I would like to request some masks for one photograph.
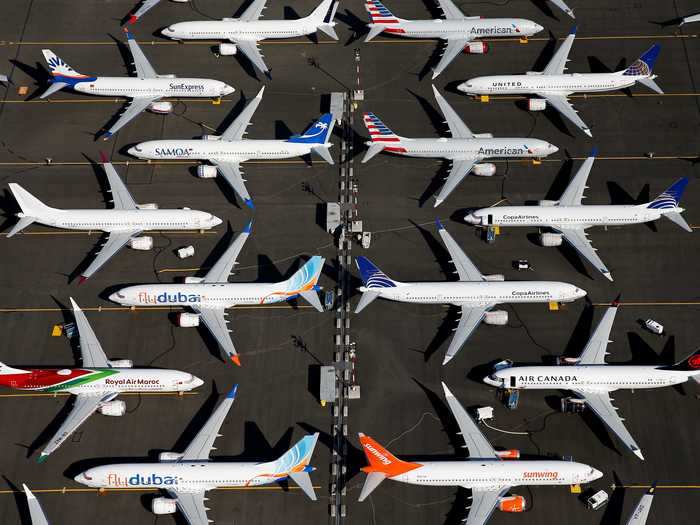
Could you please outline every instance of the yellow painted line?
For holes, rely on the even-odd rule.
[[[700,93],[696,92],[689,92],[685,93],[665,93],[661,94],[655,93],[635,93],[631,95],[632,98],[655,97],[696,97],[700,96]],[[573,99],[609,98],[626,98],[630,96],[623,93],[593,93],[589,94],[571,95],[566,98]],[[529,98],[527,95],[489,95],[491,101],[499,101],[522,100]],[[470,99],[481,104],[485,104],[477,97],[473,97]]]
[[[640,301],[638,302],[620,302],[619,304],[622,306],[693,306],[700,305],[700,301]],[[607,302],[608,303],[593,303],[594,306],[599,307],[609,307],[611,303]]]
[[[0,103],[5,104],[71,104],[96,103],[123,104],[132,99],[126,98],[105,98],[83,99],[71,99],[42,99],[24,100],[24,99],[0,101]],[[209,99],[195,98],[165,98],[161,101],[179,102],[185,100],[188,104],[193,103],[203,103],[216,105],[213,100]],[[236,102],[232,99],[222,99],[221,102],[228,103]]]
[[[73,46],[80,45],[89,45],[87,46],[102,45],[115,46],[119,43],[112,40],[108,41],[12,41],[0,40],[0,47],[7,46],[19,46],[23,45],[30,46],[67,45]],[[196,46],[220,44],[224,39],[219,40],[200,40],[178,41],[167,40],[159,41],[138,41],[139,46],[154,46],[159,45],[174,46],[191,45]],[[264,40],[259,42],[260,45],[316,45],[316,43],[309,40]],[[336,40],[320,40],[317,44],[337,44]]]
[[[119,396],[168,396],[179,397],[185,395],[198,395],[198,392],[184,392],[180,393],[166,392],[143,392],[139,393],[135,392],[121,392]],[[32,397],[68,397],[72,395],[68,393],[16,393],[14,394],[0,394],[0,398]]]
[[[59,236],[72,235],[85,235],[89,236],[96,235],[102,235],[105,233],[101,231],[84,231],[58,230],[56,231],[22,232],[17,235]],[[188,231],[168,230],[166,231],[146,231],[147,233],[156,234],[167,234],[180,236],[185,235],[189,236],[192,235],[217,235],[219,231],[205,231],[201,232],[197,231]],[[6,236],[8,233],[0,233],[0,236]]]
[[[700,489],[700,485],[656,485],[656,489]],[[612,489],[625,489],[629,488],[636,489],[647,489],[651,488],[651,485],[622,485],[618,486],[613,484]]]
[[[697,34],[676,34],[672,35],[620,35],[598,36],[576,36],[576,41],[585,40],[648,40],[691,39],[699,38]],[[384,39],[374,39],[369,42],[371,44],[377,43],[386,44],[419,44],[436,43],[440,41],[439,39],[402,39],[398,37],[394,39],[382,38]],[[520,44],[520,38],[481,38],[477,40],[492,43],[516,43]],[[547,42],[551,39],[543,37],[529,37],[527,42]],[[563,41],[567,37],[558,37],[557,41]]]
[[[73,488],[64,487],[52,489],[31,489],[32,493],[38,494],[55,493],[63,494],[74,493],[95,493],[99,494],[114,493],[153,492],[159,492],[160,489],[138,488],[110,488],[106,489],[86,488]],[[281,486],[271,486],[243,487],[223,487],[210,489],[216,491],[272,491],[301,490],[300,487],[290,486],[286,489]],[[0,494],[7,495],[24,494],[24,491],[0,490]],[[321,485],[315,485],[313,489],[321,489]]]
[[[50,164],[45,161],[18,161],[0,162],[0,166],[68,166],[92,166],[93,163],[86,161],[57,161],[53,160]],[[197,161],[176,160],[170,161],[154,161],[137,160],[133,161],[110,161],[114,165],[123,165],[127,166],[132,165],[188,165],[197,164]],[[257,160],[255,161],[247,161],[243,162],[244,165],[249,164],[305,164],[304,160]]]
[[[155,306],[149,307],[104,307],[80,307],[84,311],[111,312],[155,311],[169,311],[173,308],[181,308],[176,306],[170,307],[159,307]],[[72,309],[29,307],[18,307],[14,308],[0,308],[0,313],[35,313],[68,312],[72,312]],[[228,309],[240,310],[245,309],[294,309],[289,305],[238,305]],[[309,305],[299,305],[297,309],[313,308]]]

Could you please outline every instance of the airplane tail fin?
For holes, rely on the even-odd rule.
[[[369,144],[369,149],[362,160],[362,164],[368,161],[379,153],[384,150],[391,151],[400,152],[404,149],[395,144],[400,143],[402,138],[396,134],[377,117],[374,113],[368,112],[363,115],[363,121],[370,135],[371,142]]]
[[[362,433],[359,433],[359,439],[367,459],[369,465],[360,469],[368,475],[366,479],[358,501],[362,501],[367,498],[370,494],[384,479],[400,475],[420,467],[420,464],[408,462],[399,459],[372,438]]]
[[[7,237],[11,237],[18,233],[25,228],[53,209],[46,205],[23,188],[19,184],[13,183],[9,183],[9,187],[21,209],[23,213],[17,214],[20,219],[16,225],[8,232]]]
[[[399,34],[405,32],[399,26],[403,20],[393,15],[388,8],[378,0],[366,0],[365,7],[370,17],[371,23],[368,24],[369,32],[364,42],[368,42],[383,32]]]
[[[319,6],[308,16],[317,23],[317,30],[324,33],[334,40],[340,40],[334,29],[335,24],[334,19],[339,4],[339,0],[323,0]]]
[[[323,308],[318,297],[318,290],[320,289],[317,283],[324,266],[325,260],[322,256],[314,256],[287,280],[283,283],[285,287],[285,294],[290,298],[298,295],[302,297],[321,313]]]
[[[623,71],[623,75],[628,76],[633,76],[644,77],[637,80],[653,91],[663,94],[663,92],[653,79],[656,77],[653,73],[653,68],[660,52],[660,45],[655,43],[638,59],[631,65]]]
[[[276,474],[286,474],[290,479],[296,483],[299,487],[311,500],[316,501],[317,498],[309,475],[315,468],[309,465],[320,433],[318,433],[304,437],[278,459],[266,464]]]
[[[95,78],[80,74],[64,61],[49,49],[43,49],[42,52],[49,67],[52,78],[51,84],[47,90],[39,97],[42,99],[66,87],[71,87],[80,82],[91,80],[95,80]]]
[[[677,181],[652,201],[646,205],[647,208],[660,210],[664,216],[685,230],[691,232],[692,230],[678,210],[681,198],[689,181],[687,177],[683,177]]]
[[[380,295],[380,289],[396,287],[396,282],[391,279],[368,259],[363,256],[356,257],[356,263],[361,275],[362,280],[364,285],[363,294],[354,312],[358,313],[372,302]]]

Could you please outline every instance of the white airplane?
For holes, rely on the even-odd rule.
[[[435,207],[441,204],[469,173],[485,177],[493,176],[497,170],[495,164],[480,162],[486,159],[497,158],[543,158],[558,151],[557,147],[543,140],[524,137],[520,138],[495,138],[489,133],[474,134],[433,85],[433,91],[450,131],[451,138],[408,138],[396,135],[373,113],[365,113],[363,118],[371,140],[365,143],[369,147],[362,161],[364,163],[383,151],[409,157],[430,158],[442,158],[452,161],[450,172],[436,198]]]
[[[150,250],[154,244],[151,236],[138,236],[146,230],[208,230],[222,223],[221,219],[209,213],[186,208],[180,209],[157,209],[157,205],[153,204],[138,205],[111,164],[102,153],[102,167],[106,173],[114,208],[105,210],[87,209],[70,209],[66,210],[49,207],[16,183],[9,183],[10,189],[23,212],[16,214],[20,219],[7,234],[8,239],[35,222],[48,226],[70,230],[99,231],[107,232],[108,236],[94,260],[82,274],[78,283],[83,282],[94,274],[114,255],[126,245],[137,250]]]
[[[648,517],[653,501],[656,488],[656,483],[653,483],[645,495],[641,499],[626,523],[626,525],[646,525]]]
[[[572,9],[563,1],[565,0],[549,0],[550,2],[563,11],[570,17],[575,19],[574,13]]]
[[[410,462],[399,459],[370,437],[360,433],[359,438],[369,464],[361,470],[368,473],[358,501],[364,501],[384,479],[422,486],[453,486],[471,489],[471,503],[468,516],[464,521],[467,525],[484,525],[496,508],[505,512],[524,512],[526,504],[525,497],[518,495],[508,495],[512,487],[542,485],[577,485],[591,482],[603,476],[601,472],[586,464],[562,460],[520,460],[519,450],[496,451],[446,385],[442,383],[447,402],[456,421],[469,453],[469,459]]]
[[[160,0],[144,0],[140,5],[134,12],[129,15],[128,24],[133,24],[137,22],[144,14],[160,3]],[[177,3],[186,3],[191,0],[170,0]]]
[[[116,400],[119,394],[125,392],[183,392],[192,390],[202,385],[203,381],[191,374],[175,370],[144,368],[133,368],[132,360],[108,360],[84,313],[71,297],[71,303],[80,345],[82,367],[54,369],[17,369],[0,362],[0,385],[19,390],[49,393],[65,392],[75,396],[71,411],[46,447],[41,453],[38,462],[43,462],[75,432],[77,428],[95,412],[108,416],[123,416],[127,408],[124,401]]]
[[[558,201],[541,200],[537,206],[499,206],[479,209],[465,216],[465,221],[476,226],[524,226],[553,229],[556,233],[540,233],[540,242],[544,247],[559,246],[566,240],[583,257],[608,279],[613,280],[610,272],[600,258],[587,237],[586,229],[595,226],[619,226],[654,221],[664,216],[688,232],[693,231],[680,214],[685,210],[679,207],[680,200],[688,181],[684,176],[651,202],[637,205],[582,205],[587,182],[596,154],[595,149],[579,169]]]
[[[217,449],[213,446],[221,427],[234,401],[237,389],[237,384],[220,404],[183,453],[169,452],[160,453],[158,463],[111,464],[92,468],[74,477],[75,481],[89,487],[106,488],[158,489],[164,491],[168,497],[158,497],[152,500],[151,509],[155,515],[174,514],[178,509],[189,525],[208,525],[206,491],[226,487],[256,487],[291,479],[313,501],[317,500],[309,473],[316,469],[309,464],[318,438],[318,433],[303,437],[297,444],[276,460],[262,463],[212,461],[209,456],[211,451]]]
[[[26,484],[22,484],[30,514],[31,525],[49,525],[49,522],[38,500],[30,490]]]
[[[484,275],[480,272],[438,220],[437,225],[438,231],[456,268],[459,281],[431,282],[400,282],[391,279],[365,257],[361,256],[355,259],[364,285],[358,289],[363,294],[354,313],[358,313],[378,297],[393,301],[424,304],[451,304],[461,308],[461,318],[443,361],[443,365],[450,361],[462,347],[471,334],[482,321],[487,324],[502,326],[508,323],[508,311],[492,309],[498,304],[572,302],[587,295],[585,291],[569,283],[548,281],[505,281],[503,275]]]
[[[238,305],[259,305],[276,303],[290,300],[301,296],[321,313],[323,308],[318,297],[318,281],[325,259],[315,255],[287,280],[276,283],[229,283],[228,278],[231,274],[237,258],[252,229],[252,221],[244,229],[204,277],[186,277],[183,284],[157,284],[130,286],[121,289],[109,296],[110,300],[123,305],[134,306],[180,306],[189,308],[196,313],[179,313],[177,320],[179,327],[197,327],[202,321],[231,361],[240,367],[240,359],[231,338],[226,317],[226,309]]]
[[[681,21],[679,25],[683,25],[687,23],[691,23],[700,21],[700,14],[695,14],[697,15],[693,15],[686,17],[684,17]]]
[[[366,43],[382,33],[417,39],[440,39],[446,43],[440,60],[433,72],[432,78],[436,79],[460,53],[473,54],[486,54],[489,48],[486,42],[476,40],[483,38],[506,37],[526,38],[542,31],[543,27],[531,20],[515,18],[485,18],[478,16],[465,16],[459,8],[450,0],[436,0],[446,19],[426,20],[409,20],[398,18],[378,0],[366,0],[365,7],[372,22],[367,25],[369,32],[365,40]]]
[[[145,110],[160,114],[169,114],[173,109],[173,102],[160,100],[165,97],[204,98],[218,98],[232,93],[236,90],[227,84],[218,80],[198,78],[179,78],[172,74],[158,75],[155,71],[130,33],[126,32],[129,48],[133,58],[136,77],[97,77],[80,74],[49,49],[42,50],[52,76],[51,85],[39,98],[45,98],[64,88],[70,88],[74,91],[99,96],[124,97],[132,100],[115,123],[103,135],[104,140],[109,138]]]
[[[662,94],[662,90],[653,80],[658,77],[652,71],[661,47],[657,44],[652,45],[638,60],[624,70],[610,73],[579,73],[565,74],[566,65],[571,47],[574,41],[576,29],[574,28],[542,72],[528,72],[523,75],[506,75],[477,77],[466,81],[458,86],[459,90],[470,95],[534,95],[539,98],[528,98],[528,107],[529,111],[542,111],[549,105],[590,137],[592,133],[568,100],[570,94],[582,92],[605,92],[628,88],[639,82],[655,92]]]
[[[643,460],[644,458],[640,448],[627,429],[612,403],[610,392],[622,389],[644,389],[659,388],[681,384],[693,378],[700,383],[700,350],[673,366],[607,365],[605,359],[611,330],[618,308],[614,303],[606,312],[575,364],[550,366],[511,366],[500,368],[484,379],[487,384],[501,388],[515,389],[560,390],[569,390],[582,399],[613,433],[636,455]]]
[[[229,41],[218,46],[218,54],[222,56],[234,55],[239,51],[247,57],[255,68],[271,79],[270,71],[263,59],[258,42],[269,39],[283,39],[309,35],[321,31],[333,39],[339,40],[334,28],[334,18],[340,0],[322,0],[321,4],[308,16],[295,20],[259,20],[268,0],[254,0],[239,18],[225,18],[220,21],[200,21],[182,22],[171,25],[160,32],[166,37],[177,40],[220,40]]]
[[[177,140],[156,140],[139,143],[128,150],[128,154],[141,159],[158,160],[166,159],[179,160],[206,160],[214,165],[198,165],[197,174],[200,178],[214,178],[219,172],[250,209],[254,208],[253,201],[245,186],[240,164],[245,161],[257,159],[284,159],[308,155],[313,152],[322,158],[329,164],[335,164],[328,150],[332,145],[329,141],[335,122],[330,113],[324,114],[301,135],[295,135],[285,140],[263,140],[243,138],[252,116],[260,103],[264,88],[252,99],[229,127],[220,135],[204,135],[201,139]]]

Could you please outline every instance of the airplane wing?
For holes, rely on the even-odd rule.
[[[48,520],[38,500],[37,499],[25,484],[22,485],[26,496],[30,514],[31,521],[31,525],[49,525]]]
[[[230,141],[241,140],[247,128],[250,124],[251,119],[261,101],[265,87],[263,86],[256,96],[248,103],[232,123],[224,132],[221,136],[221,140]]]
[[[647,493],[642,497],[629,519],[626,525],[645,525],[648,517],[653,500],[656,487],[656,482],[649,489]]]
[[[104,138],[109,138],[117,132],[137,116],[148,108],[150,104],[162,97],[145,97],[143,98],[133,98],[128,104],[124,112],[120,116],[115,124],[104,134]]]
[[[562,234],[567,242],[572,245],[577,252],[594,266],[608,279],[611,281],[613,280],[610,272],[597,254],[595,248],[593,248],[583,228],[566,228],[557,226],[554,229]]]
[[[610,341],[610,334],[616,315],[618,309],[617,305],[609,307],[590,338],[579,359],[578,365],[605,365],[605,360],[607,346]]]
[[[436,207],[444,201],[452,192],[457,186],[469,173],[477,161],[475,158],[469,158],[467,159],[452,159],[452,166],[443,186],[438,193],[434,206]]]
[[[131,19],[130,23],[134,23],[137,20],[153,7],[158,4],[161,0],[144,0],[140,7],[131,15]]]
[[[199,315],[201,320],[220,346],[220,347],[233,362],[240,366],[240,360],[231,338],[230,331],[227,326],[228,322],[226,318],[226,312],[223,308],[219,309],[191,307]]]
[[[236,40],[232,40],[236,45],[239,51],[244,54],[259,71],[268,76],[270,71],[265,63],[257,40],[244,40],[238,39]]]
[[[437,78],[449,65],[462,51],[467,44],[472,39],[466,38],[453,38],[447,40],[446,45],[443,51],[441,58],[433,72],[432,79]]]
[[[566,64],[569,60],[568,57],[576,35],[576,28],[573,28],[570,33],[556,52],[545,68],[542,73],[544,75],[562,75],[566,69]]]
[[[493,489],[489,488],[472,488],[471,504],[469,508],[469,513],[465,521],[465,525],[484,525],[494,511],[499,502],[499,499],[505,495],[511,486],[502,486]]]
[[[144,230],[127,230],[113,231],[108,234],[107,240],[100,250],[95,258],[85,271],[82,273],[80,281],[82,282],[90,277],[100,269],[104,264],[133,238]]]
[[[237,388],[236,384],[227,395],[197,434],[185,451],[180,461],[208,461],[210,452],[215,449],[213,445],[217,437],[221,435],[219,432],[224,421],[235,399]]]
[[[460,281],[484,281],[484,277],[460,247],[438,219],[436,223],[439,233],[451,257],[451,262],[455,265]]]
[[[252,221],[250,221],[208,272],[204,278],[204,283],[221,283],[226,282],[231,274],[239,254],[251,232],[252,228]]]
[[[488,459],[498,459],[496,452],[488,440],[481,432],[474,421],[461,404],[454,396],[445,383],[442,383],[445,396],[451,411],[457,423],[469,454],[469,458]]]
[[[578,112],[574,109],[572,105],[567,99],[566,95],[542,92],[538,92],[537,94],[546,100],[548,104],[558,111],[563,116],[590,137],[593,137],[590,129],[582,119],[578,116]]]
[[[131,32],[126,31],[127,40],[130,51],[132,55],[134,67],[135,67],[137,77],[142,79],[151,78],[157,78],[157,74],[152,66],[142,51]]]
[[[108,162],[103,153],[101,153],[102,157],[102,164],[108,180],[109,186],[109,190],[112,196],[112,200],[114,209],[131,210],[139,209],[133,197],[117,173],[112,163]]]
[[[204,491],[196,492],[181,492],[173,490],[167,490],[168,494],[175,500],[177,507],[189,525],[208,525],[210,521],[207,515],[207,508],[204,503],[206,499]]]
[[[471,138],[475,135],[471,131],[445,99],[433,85],[433,91],[437,102],[445,118],[451,134],[453,138]]]
[[[110,368],[111,366],[94,332],[85,315],[71,296],[70,301],[73,309],[73,313],[79,337],[79,343],[81,355],[82,366],[89,368]]]
[[[243,21],[253,21],[258,20],[261,16],[262,11],[266,8],[266,4],[267,0],[255,0],[244,12],[239,19]]]
[[[560,9],[570,16],[571,18],[575,18],[573,11],[563,0],[550,0],[552,4],[553,4]]]
[[[236,193],[239,197],[243,199],[246,205],[250,208],[254,207],[253,202],[245,185],[245,181],[242,176],[242,172],[239,163],[219,161],[215,159],[211,159],[211,161],[218,169],[221,175]]]
[[[591,169],[595,160],[596,151],[594,150],[588,158],[584,162],[578,170],[576,174],[563,193],[558,201],[560,206],[580,206],[583,198],[584,191],[589,187],[586,185]]]
[[[450,0],[438,0],[439,7],[443,12],[446,19],[460,19],[464,18],[462,11]]]
[[[493,308],[493,304],[482,306],[478,306],[463,304],[461,307],[461,317],[454,335],[443,360],[443,366],[454,357],[483,319],[487,311]]]

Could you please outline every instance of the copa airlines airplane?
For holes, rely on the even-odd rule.
[[[85,315],[72,298],[70,298],[79,338],[82,366],[78,368],[46,369],[18,369],[0,363],[0,385],[19,390],[49,393],[65,392],[75,396],[72,409],[38,459],[40,463],[44,461],[85,421],[96,411],[107,416],[121,416],[125,414],[126,406],[124,402],[116,399],[121,392],[183,392],[192,390],[202,385],[203,381],[189,373],[173,370],[145,368],[133,368],[133,362],[125,359],[117,360],[108,360]]]
[[[646,389],[666,387],[683,383],[693,378],[700,383],[700,350],[675,365],[666,366],[608,365],[605,360],[611,330],[618,308],[614,303],[606,312],[580,356],[573,365],[543,366],[516,366],[500,368],[484,379],[486,383],[500,388],[550,390],[570,390],[585,402],[602,421],[640,459],[644,459],[641,450],[623,423],[612,403],[610,392],[622,389]]]
[[[381,152],[385,151],[403,156],[425,158],[443,158],[451,161],[452,165],[446,181],[436,197],[435,207],[441,204],[448,196],[469,173],[484,177],[493,176],[497,170],[495,164],[480,162],[486,159],[497,158],[543,158],[558,151],[557,147],[543,140],[528,138],[495,138],[489,133],[476,134],[471,131],[437,89],[433,85],[433,91],[448,126],[452,138],[408,138],[396,135],[373,113],[365,113],[363,118],[371,140],[365,144],[369,147],[362,161],[366,162]]]
[[[543,30],[542,26],[530,20],[515,18],[485,18],[478,16],[465,16],[459,8],[450,0],[436,0],[446,19],[426,20],[409,20],[398,18],[378,0],[366,0],[365,7],[370,17],[369,32],[365,40],[366,43],[382,33],[417,39],[441,39],[446,44],[439,62],[433,72],[432,78],[436,79],[460,53],[475,54],[484,54],[488,52],[488,43],[481,41],[474,41],[482,38],[509,37],[524,38],[532,36]]]
[[[234,55],[239,51],[247,57],[255,68],[270,78],[270,71],[263,59],[258,42],[269,39],[284,39],[308,35],[321,31],[333,39],[339,40],[334,28],[334,19],[339,0],[322,0],[321,4],[308,16],[297,20],[259,20],[268,0],[254,0],[239,18],[225,18],[220,21],[202,21],[182,22],[171,25],[161,32],[166,37],[178,40],[226,40],[231,43],[223,43],[218,46],[218,53],[222,56]]]
[[[80,74],[49,49],[42,50],[52,76],[51,85],[39,98],[45,98],[64,88],[70,88],[74,91],[99,96],[124,97],[132,100],[113,126],[103,134],[103,138],[109,138],[145,110],[160,114],[169,114],[173,109],[173,102],[160,100],[166,97],[187,98],[218,98],[232,93],[236,90],[227,84],[218,80],[197,78],[179,78],[172,74],[158,75],[145,56],[132,35],[127,30],[126,35],[136,74],[136,77],[98,77]]]
[[[25,483],[22,486],[27,500],[27,504],[30,514],[31,525],[49,525],[48,520],[38,500],[30,490]]]
[[[250,101],[230,126],[220,135],[205,135],[201,139],[181,140],[154,140],[140,143],[128,150],[129,154],[140,159],[163,160],[199,160],[211,162],[214,166],[206,165],[198,166],[197,173],[200,178],[214,178],[218,171],[249,208],[254,208],[253,202],[246,188],[240,167],[241,163],[249,160],[266,159],[284,159],[308,155],[313,152],[330,164],[335,164],[328,150],[332,145],[329,141],[335,122],[330,113],[324,114],[301,135],[294,135],[286,140],[270,140],[242,139],[252,117],[260,102],[264,91],[264,86],[254,99]]]
[[[440,222],[436,221],[439,233],[450,255],[451,261],[455,266],[459,277],[459,281],[433,282],[400,282],[391,279],[365,257],[359,256],[356,260],[364,286],[358,288],[363,294],[354,313],[358,313],[378,297],[393,301],[424,304],[451,304],[461,308],[461,318],[443,361],[443,365],[450,361],[462,347],[471,334],[482,321],[487,324],[504,326],[508,321],[508,313],[503,310],[492,310],[498,304],[571,302],[585,296],[586,292],[572,284],[549,281],[505,281],[503,275],[483,275],[462,250]]]
[[[498,206],[476,210],[465,217],[465,221],[476,226],[524,226],[553,229],[555,233],[540,233],[540,242],[544,247],[560,246],[565,239],[582,256],[607,278],[613,280],[610,272],[597,254],[587,237],[586,230],[594,226],[617,226],[643,223],[658,220],[662,215],[689,232],[693,231],[680,214],[685,210],[679,206],[681,197],[688,182],[687,178],[680,179],[651,202],[637,205],[582,205],[588,177],[595,159],[595,149],[579,169],[569,185],[557,201],[543,200],[536,206]]]
[[[534,95],[539,98],[528,98],[528,107],[529,111],[543,111],[548,104],[590,137],[593,134],[567,99],[572,93],[614,91],[631,87],[638,82],[658,93],[664,93],[654,81],[657,77],[652,71],[661,47],[657,44],[652,45],[638,60],[624,70],[610,73],[582,73],[564,74],[569,53],[575,38],[576,29],[574,28],[542,72],[528,72],[523,75],[506,75],[477,77],[466,81],[458,86],[459,90],[470,95]]]
[[[111,163],[107,162],[105,155],[101,154],[103,167],[106,173],[114,208],[105,210],[83,209],[70,209],[66,210],[49,207],[16,183],[9,183],[9,187],[22,211],[16,215],[20,219],[7,234],[8,239],[35,222],[53,227],[74,230],[107,232],[108,236],[94,260],[82,274],[79,283],[83,282],[94,274],[114,255],[126,245],[137,250],[150,250],[154,244],[151,236],[138,236],[146,230],[208,230],[222,223],[221,219],[209,213],[186,208],[180,209],[158,209],[155,204],[140,205],[136,203]]]
[[[112,464],[91,468],[75,477],[75,481],[90,487],[116,489],[158,489],[164,491],[168,497],[158,497],[152,500],[151,509],[155,515],[174,514],[178,509],[189,525],[208,525],[207,509],[205,505],[207,491],[218,488],[235,487],[257,487],[290,479],[312,500],[317,501],[309,473],[316,469],[309,464],[318,438],[318,433],[306,436],[279,458],[273,461],[260,463],[212,461],[209,456],[211,451],[217,449],[213,446],[236,396],[237,386],[234,386],[204,425],[183,453],[164,452],[159,455],[159,463]]]
[[[519,450],[496,451],[446,385],[442,383],[446,399],[469,453],[469,459],[410,462],[399,459],[370,437],[360,433],[360,442],[370,465],[361,469],[368,474],[358,500],[363,502],[384,479],[422,486],[453,486],[471,489],[471,503],[468,516],[464,521],[467,525],[484,525],[496,508],[505,512],[524,512],[526,504],[525,497],[517,495],[508,495],[512,487],[542,485],[577,485],[591,482],[602,477],[602,473],[589,465],[565,460],[519,460]]]

